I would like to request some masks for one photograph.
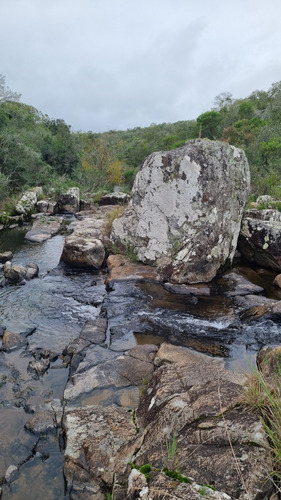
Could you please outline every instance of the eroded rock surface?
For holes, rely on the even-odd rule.
[[[62,194],[57,202],[55,209],[56,213],[74,213],[79,212],[80,208],[80,191],[78,187],[71,187],[67,192]]]
[[[79,220],[74,221],[68,226],[68,230],[73,233],[66,237],[62,255],[62,260],[69,265],[76,267],[91,268],[99,269],[103,264],[106,253],[105,248],[109,240],[107,234],[108,219],[105,211],[100,210],[82,214],[84,213],[79,213]]]
[[[281,271],[281,255],[280,251],[281,243],[281,219],[280,212],[273,210],[248,210],[242,221],[241,230],[238,242],[238,248],[242,255],[242,257],[252,263],[255,263],[263,267],[267,267],[276,271]]]
[[[33,189],[24,193],[20,199],[17,203],[15,209],[17,214],[25,216],[29,216],[32,212],[34,209],[37,202],[37,196],[42,194],[42,189],[41,187],[37,187]]]
[[[62,227],[63,223],[63,217],[57,217],[47,216],[39,219],[34,222],[31,230],[26,233],[25,238],[27,240],[40,243],[50,238],[58,233]]]
[[[203,494],[210,499],[269,499],[272,491],[272,483],[265,480],[272,466],[266,438],[259,420],[241,405],[241,390],[245,380],[244,376],[224,369],[223,361],[208,357],[185,348],[162,344],[154,360],[154,371],[148,384],[144,388],[136,414],[121,406],[88,405],[83,408],[72,408],[69,402],[65,412],[64,425],[67,439],[65,469],[65,475],[73,498],[89,498],[106,499],[106,492],[111,492],[116,500],[148,499],[159,500],[167,496],[179,500],[191,499],[198,500]],[[135,348],[128,352],[126,357],[141,360],[145,363],[152,363],[155,353]],[[176,478],[167,477],[165,469],[172,471],[180,470],[188,483],[182,483]],[[132,462],[138,468],[149,463],[150,471],[147,477],[138,470],[132,469]],[[111,362],[113,367],[119,358],[112,352],[104,365]],[[168,453],[167,445],[174,438],[176,443],[174,453]]]
[[[113,222],[111,238],[114,243],[133,246],[140,262],[158,264],[165,279],[177,283],[189,283],[208,282],[215,276],[219,268],[233,259],[236,247],[244,205],[247,199],[249,184],[249,167],[244,153],[235,147],[222,143],[205,140],[193,140],[183,147],[172,151],[154,153],[147,158],[137,176],[133,187],[131,203],[124,213]]]

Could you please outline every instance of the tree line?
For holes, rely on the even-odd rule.
[[[268,91],[255,90],[248,98],[234,99],[230,93],[225,92],[216,97],[213,108],[198,116],[196,120],[179,121],[175,123],[152,124],[148,127],[138,127],[124,131],[111,130],[103,133],[85,132],[75,132],[61,119],[52,119],[29,105],[20,102],[20,94],[13,92],[6,85],[4,76],[0,75],[0,182],[1,186],[0,199],[1,205],[10,196],[36,184],[41,184],[47,193],[51,189],[60,190],[74,183],[80,186],[83,192],[99,193],[111,191],[117,184],[124,191],[130,191],[136,173],[146,157],[154,151],[169,150],[182,146],[186,141],[199,137],[220,140],[244,149],[249,161],[251,171],[253,195],[262,194],[269,194],[281,198],[281,82],[273,83]]]

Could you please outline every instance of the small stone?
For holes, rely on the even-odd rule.
[[[13,257],[13,255],[11,251],[7,251],[7,252],[0,253],[0,263],[4,263],[8,261],[11,261]]]
[[[14,465],[10,465],[7,470],[5,474],[5,481],[8,483],[14,482],[17,477],[18,473],[18,468]]]

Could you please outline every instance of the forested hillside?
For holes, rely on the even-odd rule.
[[[61,119],[51,119],[31,106],[20,102],[20,95],[13,92],[5,85],[5,78],[0,75],[0,202],[3,206],[12,195],[36,184],[42,185],[46,193],[52,188],[58,191],[74,183],[84,191],[97,193],[112,190],[117,184],[124,190],[130,190],[136,173],[146,156],[154,151],[174,149],[184,144],[187,140],[198,137],[221,140],[244,149],[250,164],[252,179],[252,195],[263,194],[270,194],[277,198],[281,198],[281,82],[272,84],[268,91],[255,91],[249,96],[243,99],[233,99],[230,93],[223,93],[215,98],[214,108],[203,113],[195,120],[180,121],[175,123],[152,124],[145,128],[136,128],[124,131],[109,131],[104,133],[84,132],[72,132],[70,127]]]

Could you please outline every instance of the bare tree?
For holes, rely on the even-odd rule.
[[[2,102],[15,101],[19,101],[21,97],[21,94],[14,92],[7,86],[6,87],[5,80],[6,80],[5,76],[4,76],[0,74],[0,103]]]

